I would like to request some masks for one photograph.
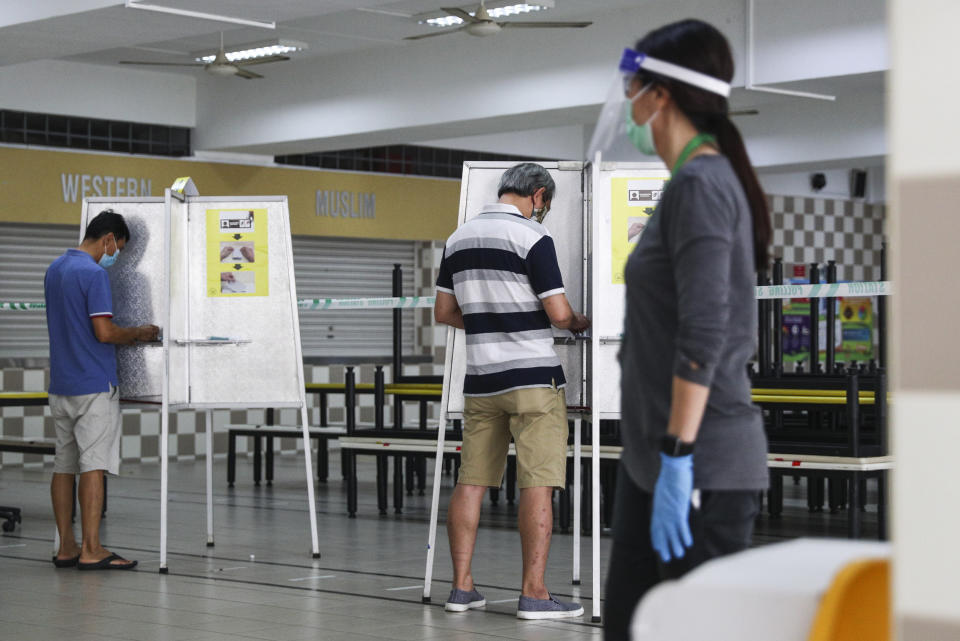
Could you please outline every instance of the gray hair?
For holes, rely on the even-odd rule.
[[[545,168],[539,164],[528,162],[516,165],[503,173],[498,188],[498,198],[507,193],[512,193],[522,196],[532,196],[539,188],[545,188],[544,197],[545,202],[552,201],[556,187],[554,181]]]

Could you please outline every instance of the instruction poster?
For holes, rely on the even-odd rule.
[[[659,202],[667,181],[664,177],[624,177],[611,179],[612,197],[611,241],[612,273],[612,284],[625,284],[624,269],[629,255],[642,235],[648,221]]]
[[[269,277],[268,260],[267,209],[212,209],[206,211],[207,251],[207,297],[268,296]]]

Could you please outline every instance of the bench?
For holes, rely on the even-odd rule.
[[[266,440],[266,481],[268,485],[272,484],[274,467],[274,438],[302,438],[302,429],[295,426],[282,426],[268,423],[260,425],[247,424],[241,425],[235,424],[227,425],[228,435],[228,454],[227,479],[229,488],[234,486],[236,475],[236,440],[239,435],[254,438],[254,454],[253,477],[255,485],[260,486],[262,466],[262,441]],[[328,441],[346,434],[346,430],[341,427],[309,428],[310,438],[318,441],[317,467],[318,481],[325,482],[328,476]]]

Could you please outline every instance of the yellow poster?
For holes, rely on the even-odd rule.
[[[648,221],[659,202],[667,181],[665,177],[624,177],[611,179],[612,192],[611,205],[612,209],[611,228],[612,284],[625,284],[624,271],[629,255],[642,235]]]
[[[269,296],[269,289],[267,209],[212,209],[207,211],[207,297]]]

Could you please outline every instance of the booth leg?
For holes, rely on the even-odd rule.
[[[308,417],[308,410],[305,398],[301,403],[301,414],[302,442],[304,451],[305,477],[307,492],[308,509],[311,539],[312,558],[316,559],[320,558],[314,486],[312,465],[311,446]],[[301,390],[303,389],[301,372]]]
[[[207,518],[207,547],[214,547],[214,516],[213,493],[213,458],[214,454],[213,423],[212,413],[209,409],[204,412],[206,447],[206,508]]]
[[[573,533],[573,574],[572,581],[573,585],[579,585],[581,581],[580,573],[581,557],[581,532],[582,466],[582,419],[577,418],[574,422],[574,446],[573,469],[573,517],[572,521]]]
[[[169,412],[165,396],[162,403],[161,418],[160,453],[161,475],[160,518],[160,558],[159,573],[168,574],[167,555],[168,511],[168,483],[169,465],[168,458]]]

